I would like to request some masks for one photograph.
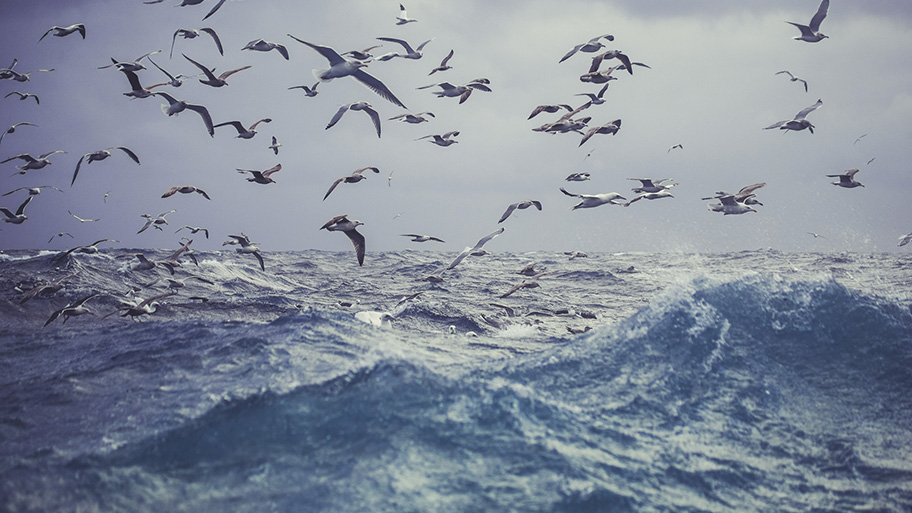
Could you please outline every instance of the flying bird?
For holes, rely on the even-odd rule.
[[[683,149],[683,145],[681,144],[675,144],[667,150],[667,153],[670,153],[672,150],[677,149]]]
[[[52,236],[48,241],[48,243],[52,242],[55,238],[60,237],[69,236],[74,239],[73,235],[68,232],[58,232],[58,233]]]
[[[272,143],[266,148],[273,151],[275,155],[278,155],[279,151],[279,149],[282,145],[282,143],[278,142],[277,138],[274,136],[271,137]]]
[[[136,99],[147,98],[153,95],[153,89],[170,84],[167,82],[159,83],[144,87],[139,80],[138,75],[134,72],[129,70],[121,69],[120,71],[126,76],[131,87],[131,91],[123,93],[123,95]]]
[[[213,125],[213,128],[216,128],[229,125],[234,127],[238,133],[237,138],[250,139],[256,135],[256,127],[261,123],[269,123],[273,120],[269,118],[263,118],[253,123],[247,128],[244,127],[240,121],[231,121]]]
[[[626,201],[626,198],[615,192],[596,194],[574,194],[567,191],[563,188],[559,190],[566,195],[580,198],[580,202],[572,207],[571,210],[582,208],[593,208],[604,204],[619,205],[624,205],[620,200]]]
[[[202,64],[183,54],[182,54],[186,59],[200,69],[206,78],[204,79],[198,79],[200,83],[214,87],[222,87],[228,85],[227,79],[234,74],[253,67],[249,65],[233,69],[223,72],[218,76],[214,75],[215,68],[209,68]]]
[[[18,167],[20,170],[18,174],[25,174],[29,170],[34,170],[41,169],[52,164],[48,159],[51,156],[58,153],[67,153],[62,150],[56,150],[34,157],[25,153],[10,157],[0,162],[0,164],[8,162],[15,159],[23,160],[26,163]]]
[[[562,109],[565,109],[569,112],[573,110],[569,105],[565,104],[558,104],[556,105],[540,105],[536,107],[529,116],[527,120],[533,118],[542,112],[553,113],[557,112]]]
[[[764,128],[765,130],[768,129],[778,128],[785,131],[793,130],[798,131],[808,129],[813,135],[815,126],[805,119],[807,115],[823,105],[823,101],[819,99],[816,103],[802,110],[791,120],[783,120]]]
[[[162,194],[161,198],[166,198],[174,195],[178,193],[186,194],[193,193],[197,193],[199,194],[208,200],[212,200],[211,199],[208,194],[202,189],[193,185],[182,185],[178,186],[173,186],[168,189]]]
[[[485,92],[491,92],[488,79],[476,79],[464,85],[454,85],[448,82],[433,84],[416,88],[419,89],[425,89],[433,87],[440,87],[441,91],[432,91],[438,98],[447,97],[460,97],[460,105],[466,101],[474,90],[481,90]]]
[[[39,42],[52,32],[54,32],[53,36],[58,37],[63,37],[78,32],[85,40],[86,34],[85,24],[77,23],[66,27],[54,26],[47,30],[38,41]]]
[[[262,39],[257,39],[248,42],[242,50],[250,50],[266,52],[273,50],[275,50],[279,52],[285,60],[289,60],[289,55],[285,46],[280,44]]]
[[[202,19],[203,21],[211,16],[224,4],[226,0],[218,0],[214,6]],[[181,3],[176,6],[180,7],[200,4],[205,0],[181,0]],[[154,4],[161,3],[165,0],[146,0],[142,3],[147,4]]]
[[[159,214],[156,218],[147,213],[139,216],[148,219],[144,225],[137,233],[141,233],[146,230],[151,226],[153,226],[161,230],[159,225],[163,224],[166,225],[170,224],[167,221],[166,216],[172,213],[177,212],[173,208],[172,210]]]
[[[811,19],[810,23],[807,25],[791,22],[786,22],[798,28],[802,33],[792,39],[810,42],[818,42],[825,38],[829,37],[819,31],[820,25],[826,16],[829,5],[829,0],[822,0],[817,11]]]
[[[420,242],[434,241],[438,242],[445,243],[445,241],[439,238],[432,236],[420,234],[401,234],[401,236],[408,237],[412,237],[411,242],[417,242],[422,243]]]
[[[348,110],[359,111],[365,112],[371,119],[379,139],[381,132],[380,119],[379,115],[370,103],[362,101],[343,105],[339,108],[325,128],[327,130],[336,124]]]
[[[278,164],[275,166],[263,171],[253,170],[237,169],[238,172],[242,174],[249,173],[253,176],[247,178],[247,181],[262,184],[276,183],[274,179],[271,178],[271,175],[282,170],[282,164]]]
[[[432,40],[427,40],[422,43],[414,50],[409,43],[401,39],[386,37],[379,37],[376,39],[383,41],[396,43],[402,46],[406,53],[402,54],[395,52],[390,52],[377,57],[377,60],[382,61],[386,61],[395,57],[399,57],[407,59],[420,59],[423,55],[423,47]]]
[[[590,180],[591,174],[587,172],[581,172],[579,173],[573,173],[569,175],[564,179],[567,181],[585,181]]]
[[[448,65],[448,61],[452,58],[454,54],[454,50],[451,49],[445,58],[441,61],[440,65],[431,70],[431,71],[428,75],[430,76],[436,72],[440,72],[452,69],[452,67]]]
[[[709,210],[716,212],[720,212],[724,215],[736,215],[748,212],[757,212],[757,210],[743,203],[736,200],[734,195],[724,195],[718,197],[720,203],[717,203],[708,205]]]
[[[912,233],[911,233],[899,237],[899,241],[898,245],[899,247],[904,246],[909,243],[912,239]]]
[[[365,237],[355,229],[365,223],[358,220],[349,220],[347,215],[340,215],[334,217],[325,223],[320,229],[325,229],[329,231],[341,231],[350,239],[355,249],[357,259],[360,266],[363,266],[365,251]]]
[[[5,135],[15,133],[17,128],[21,126],[32,126],[36,127],[39,126],[28,122],[19,122],[14,124],[7,129],[2,133],[0,133],[0,143]]]
[[[466,258],[469,256],[479,256],[487,253],[482,247],[491,240],[504,232],[505,228],[502,227],[497,230],[483,237],[472,247],[465,247],[444,270],[449,270],[454,268]]]
[[[603,38],[609,41],[613,41],[615,36],[608,34],[603,35],[597,36],[584,43],[576,45],[566,54],[561,58],[559,62],[563,62],[568,59],[579,51],[590,53],[595,53],[606,46],[601,41]]]
[[[701,198],[702,200],[719,199],[724,196],[732,196],[736,202],[745,204],[746,205],[764,205],[756,199],[755,191],[765,186],[767,182],[759,182],[742,187],[735,195],[725,191],[717,191],[715,196]]]
[[[643,199],[652,200],[666,198],[670,198],[674,197],[669,190],[665,189],[657,192],[650,192],[641,194],[635,197],[623,204],[624,207],[629,207],[633,203]]]
[[[207,239],[209,238],[209,229],[202,227],[196,227],[188,225],[185,225],[174,232],[177,233],[185,229],[190,230],[191,234],[195,234],[202,231]]]
[[[439,146],[446,147],[450,145],[459,142],[452,138],[458,136],[460,132],[458,131],[453,131],[438,135],[427,135],[414,140],[416,141],[428,138],[433,138],[429,141]]]
[[[312,48],[329,61],[330,68],[315,72],[315,76],[321,81],[326,81],[347,76],[351,76],[385,99],[398,106],[406,108],[384,84],[376,78],[366,72],[362,68],[368,65],[364,62],[347,60],[332,48],[308,43],[289,34],[287,35],[293,39]]]
[[[193,104],[187,102],[183,100],[178,100],[169,94],[164,92],[156,92],[151,94],[153,94],[161,97],[168,101],[167,105],[162,104],[162,110],[168,117],[177,115],[185,110],[190,110],[196,112],[201,118],[210,136],[214,138],[214,128],[212,120],[207,108],[203,105]]]
[[[40,195],[43,188],[50,188],[63,192],[62,190],[56,187],[44,185],[43,186],[31,187],[20,187],[3,194],[2,196],[7,196],[12,194],[21,190],[27,190],[30,195]]]
[[[399,14],[396,18],[396,25],[403,25],[412,22],[416,22],[419,20],[412,18],[408,18],[406,9],[403,4],[399,3],[400,10]]]
[[[141,164],[137,155],[129,148],[122,146],[117,146],[84,154],[77,163],[71,182],[71,187],[74,184],[81,166],[84,160],[88,164],[97,161],[105,160],[112,155],[112,150],[118,149],[122,151],[137,164]]]
[[[319,85],[319,81],[312,86],[309,87],[305,85],[301,85],[293,86],[288,88],[289,90],[299,88],[297,89],[302,89],[305,94],[305,96],[310,97],[314,97],[318,94],[317,87]]]
[[[98,67],[98,69],[105,69],[111,67],[115,67],[121,71],[130,71],[135,72],[147,69],[141,62],[144,59],[150,58],[150,56],[161,52],[161,50],[157,50],[145,54],[132,61],[119,61],[112,57],[111,60],[112,64]]]
[[[379,168],[368,166],[370,167],[364,167],[357,169],[350,174],[337,178],[332,184],[326,193],[323,199],[324,201],[334,190],[340,183],[357,183],[367,178],[367,177],[362,174],[366,171],[372,171],[376,173],[380,173]]]
[[[678,184],[664,184],[664,182],[670,181],[670,178],[665,178],[660,180],[656,180],[649,178],[628,178],[628,180],[637,181],[641,182],[641,186],[631,189],[635,193],[657,193],[669,189]]]
[[[92,222],[96,222],[100,220],[101,219],[93,218],[83,218],[75,214],[68,210],[68,213],[74,218],[81,223]]]
[[[801,82],[804,86],[806,92],[808,92],[808,85],[806,80],[797,77],[787,70],[783,70],[774,74],[777,75],[782,74],[786,74],[790,77],[790,81],[795,82]]]
[[[611,82],[606,81],[604,86],[600,89],[598,93],[579,93],[574,95],[581,96],[587,96],[590,100],[591,104],[596,105],[600,105],[605,102],[604,95],[608,88]]]
[[[202,33],[209,35],[215,43],[220,54],[220,55],[224,56],[224,52],[222,44],[217,34],[214,29],[207,27],[201,28],[180,28],[176,30],[173,36],[171,50],[169,56],[169,58],[173,57],[173,51],[176,38],[180,36],[184,39],[193,39],[197,37]]]
[[[5,98],[14,95],[18,95],[20,102],[29,98],[34,98],[36,104],[40,105],[40,101],[39,97],[35,94],[31,93],[25,93],[17,91],[12,91],[3,97]]]
[[[63,323],[65,323],[68,318],[88,314],[94,315],[94,312],[93,312],[83,305],[89,300],[98,295],[98,293],[93,293],[75,301],[69,303],[61,309],[54,311],[42,327],[45,327],[62,315],[63,317]]]
[[[864,185],[853,178],[860,170],[856,168],[854,169],[850,169],[841,174],[837,174],[825,175],[828,177],[835,178],[839,178],[839,181],[831,182],[834,185],[845,188],[849,188],[864,187]]]
[[[25,213],[25,209],[35,196],[30,194],[23,202],[14,213],[9,210],[5,207],[0,207],[0,213],[4,214],[5,218],[3,218],[3,222],[14,224],[21,224],[28,218]]]
[[[344,56],[347,55],[359,61],[371,61],[374,57],[370,52],[375,49],[380,47],[383,45],[374,45],[362,50],[353,50],[340,54]]]
[[[416,124],[429,121],[425,116],[435,117],[434,113],[428,112],[420,112],[422,113],[414,114],[408,113],[395,116],[388,120],[396,120],[412,124]]]
[[[593,136],[597,134],[608,134],[615,135],[621,127],[621,119],[617,119],[615,120],[600,126],[589,129],[580,141],[579,146],[581,146]]]
[[[542,206],[540,201],[534,200],[525,200],[520,202],[514,203],[508,206],[506,210],[502,215],[498,222],[499,223],[503,222],[517,209],[526,209],[533,206],[540,211],[542,210]]]

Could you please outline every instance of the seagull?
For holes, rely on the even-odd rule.
[[[275,155],[278,155],[279,149],[282,145],[282,143],[278,142],[277,138],[274,136],[272,136],[272,142],[267,148],[273,151]]]
[[[498,297],[501,298],[505,298],[522,289],[529,288],[536,288],[541,287],[537,281],[541,277],[547,275],[552,274],[552,272],[544,272],[531,276],[529,280],[524,280],[518,284],[513,286],[510,290],[503,294]]]
[[[536,107],[532,112],[527,119],[531,119],[536,116],[542,112],[553,113],[557,112],[562,109],[565,109],[569,112],[573,110],[569,105],[565,104],[559,104],[555,105],[540,105]]]
[[[719,197],[720,203],[712,204],[708,205],[709,210],[716,212],[721,212],[725,215],[733,215],[742,214],[748,212],[757,212],[757,210],[743,203],[736,201],[735,196],[733,195],[724,195]]]
[[[371,75],[362,70],[367,64],[363,62],[356,62],[347,60],[330,47],[315,45],[302,40],[288,34],[293,39],[312,48],[328,60],[331,68],[315,72],[315,76],[321,81],[329,81],[336,78],[351,76],[385,99],[398,106],[406,108],[383,83]]]
[[[899,241],[898,245],[899,247],[904,246],[909,243],[912,239],[912,233],[899,237]]]
[[[681,144],[676,144],[669,148],[666,153],[670,153],[672,150],[677,149],[683,149],[683,145]]]
[[[433,84],[416,88],[423,89],[434,87],[440,87],[441,91],[432,91],[438,98],[447,97],[460,97],[460,104],[465,102],[471,94],[473,90],[481,90],[487,92],[491,92],[487,79],[478,79],[463,85],[456,86],[448,82]]]
[[[40,195],[43,188],[50,188],[63,192],[62,190],[56,187],[52,186],[42,185],[43,186],[31,187],[20,187],[3,194],[2,196],[7,196],[12,194],[21,190],[27,190],[30,195]]]
[[[224,4],[226,0],[218,0],[214,7],[203,17],[203,21],[211,16]],[[205,0],[182,0],[180,4],[176,6],[181,7],[192,5],[197,5],[201,4]],[[154,4],[163,2],[165,0],[146,0],[142,3],[147,4]]]
[[[266,52],[275,49],[280,53],[285,60],[289,60],[289,55],[285,46],[278,43],[267,41],[263,39],[257,39],[247,43],[247,45],[241,50],[252,50]]]
[[[791,120],[783,120],[764,128],[767,129],[779,128],[786,131],[791,130],[799,131],[807,128],[813,135],[815,126],[805,119],[807,115],[823,105],[823,101],[819,99],[816,103],[802,110]]]
[[[839,178],[839,181],[835,182],[830,182],[834,185],[846,188],[864,187],[864,185],[854,180],[854,176],[860,171],[856,168],[854,169],[850,169],[841,174],[825,175],[828,177]]]
[[[87,218],[83,218],[75,214],[68,210],[68,213],[74,218],[81,223],[92,222],[96,222],[100,220],[100,219]]]
[[[579,51],[590,53],[593,53],[598,51],[605,46],[600,40],[604,38],[610,42],[614,40],[614,35],[606,34],[592,38],[587,42],[576,45],[565,55],[561,58],[559,62],[563,62]]]
[[[358,220],[349,220],[347,215],[340,215],[334,217],[325,223],[320,229],[325,229],[329,231],[342,231],[351,241],[354,247],[359,265],[363,266],[365,251],[365,237],[356,230],[357,226],[365,224]]]
[[[14,124],[2,133],[0,133],[0,142],[2,142],[2,138],[7,134],[15,133],[16,129],[20,126],[32,126],[37,127],[37,125],[27,122],[19,122]]]
[[[247,181],[263,184],[276,183],[274,179],[271,178],[271,175],[282,170],[282,164],[278,164],[275,166],[263,171],[253,170],[237,169],[238,172],[242,174],[249,173],[253,176],[247,178]]]
[[[436,117],[432,112],[422,112],[417,114],[413,114],[409,113],[403,114],[389,118],[389,120],[396,120],[407,123],[416,124],[429,121],[425,116]]]
[[[136,99],[137,98],[148,98],[154,94],[152,89],[170,84],[168,82],[158,83],[147,87],[143,87],[140,82],[138,77],[135,72],[123,69],[119,70],[126,76],[131,86],[131,91],[123,93],[123,95]]]
[[[637,181],[641,181],[641,186],[631,189],[635,193],[657,193],[669,189],[678,184],[671,184],[663,185],[664,182],[671,180],[670,178],[666,178],[659,180],[654,180],[650,178],[628,178],[628,180]]]
[[[39,97],[35,94],[31,93],[25,93],[17,91],[12,91],[3,97],[5,98],[14,95],[14,94],[19,96],[19,100],[21,101],[25,100],[29,98],[34,98],[36,104],[40,105],[40,101]]]
[[[303,90],[303,91],[307,97],[314,97],[318,94],[317,87],[319,85],[319,81],[312,86],[308,87],[309,86],[303,85],[293,86],[288,88],[289,90],[298,88]]]
[[[821,235],[814,232],[807,232],[808,234],[813,236],[815,239],[818,238],[826,238]]]
[[[620,200],[627,200],[619,194],[614,192],[590,195],[586,194],[574,194],[569,192],[562,188],[559,190],[568,196],[580,198],[580,202],[571,208],[571,210],[582,208],[593,208],[604,204],[623,205],[623,204]]]
[[[18,72],[14,71],[10,68],[6,68],[3,72],[3,76],[7,79],[11,79],[18,82],[26,82],[30,81],[30,75],[35,72],[52,72],[56,70],[54,68],[48,69],[40,69],[29,72],[23,73]]]
[[[417,242],[422,243],[420,242],[434,241],[438,242],[445,243],[445,241],[439,238],[432,236],[420,234],[401,234],[401,236],[408,237],[412,238],[411,242]]]
[[[213,128],[229,125],[234,127],[238,133],[237,138],[250,139],[256,135],[256,127],[261,123],[268,123],[272,121],[270,118],[262,118],[249,126],[249,128],[245,128],[240,121],[231,121],[213,125]]]
[[[737,193],[733,194],[723,191],[717,191],[715,196],[701,198],[702,200],[719,199],[724,196],[733,196],[736,202],[748,205],[764,205],[756,199],[754,191],[765,186],[766,182],[759,182],[741,188]]]
[[[258,246],[251,242],[248,236],[242,233],[241,235],[230,235],[228,236],[235,240],[229,243],[234,244],[239,244],[241,248],[236,248],[236,252],[242,254],[252,254],[258,261],[262,270],[265,271],[265,265],[262,256],[260,255]]]
[[[78,32],[85,40],[86,34],[85,24],[77,23],[66,27],[54,26],[47,30],[38,41],[39,42],[45,38],[49,34],[53,31],[55,37],[63,37]]]
[[[403,25],[412,22],[416,22],[419,20],[412,18],[408,18],[406,9],[403,4],[400,3],[400,12],[396,19],[397,20],[396,25]]]
[[[29,170],[34,170],[41,169],[48,165],[53,164],[48,160],[50,156],[59,153],[67,153],[62,150],[57,150],[39,155],[37,158],[33,157],[29,154],[20,154],[6,159],[0,162],[0,164],[16,159],[24,160],[25,164],[19,166],[20,172],[17,174],[25,174]]]
[[[340,183],[356,183],[367,178],[367,177],[363,175],[364,171],[372,171],[376,173],[381,173],[377,167],[364,167],[357,169],[350,174],[336,179],[332,184],[326,193],[323,199],[324,201]]]
[[[643,199],[652,200],[666,198],[672,198],[673,196],[669,190],[665,189],[657,192],[652,192],[644,193],[634,197],[634,198],[623,204],[624,207],[628,207],[635,202]]]
[[[379,114],[374,110],[372,105],[367,102],[362,101],[343,105],[342,105],[335,114],[325,128],[327,130],[336,124],[341,118],[344,113],[349,110],[358,111],[362,111],[369,115],[373,123],[379,139],[381,134],[381,130]]]
[[[98,295],[98,293],[93,293],[89,295],[68,304],[62,308],[53,312],[43,326],[45,327],[55,320],[61,315],[63,315],[63,323],[65,323],[68,318],[88,314],[94,315],[94,312],[82,305],[89,300]]]
[[[121,315],[123,317],[130,316],[134,321],[138,321],[137,317],[144,315],[150,315],[156,312],[159,305],[157,300],[174,295],[178,292],[172,290],[166,293],[160,294],[137,303],[124,305],[114,312],[123,311]]]
[[[169,55],[169,58],[173,57],[173,50],[176,39],[179,36],[185,39],[193,39],[199,36],[201,32],[210,36],[214,41],[219,51],[220,55],[224,56],[223,48],[220,40],[214,29],[207,27],[195,29],[193,28],[180,28],[173,34],[171,51]]]
[[[565,114],[555,122],[547,123],[539,127],[531,129],[534,131],[553,132],[579,131],[591,118],[582,118],[577,122],[572,121],[572,117],[591,106],[593,102],[588,102]]]
[[[73,253],[92,254],[96,254],[100,251],[97,245],[104,242],[120,242],[114,239],[101,239],[96,241],[91,244],[84,246],[78,246],[70,249],[65,252],[60,254],[59,257],[64,257],[69,255]]]
[[[602,84],[606,84],[613,80],[617,80],[617,78],[611,75],[619,68],[617,67],[611,67],[605,70],[593,72],[588,72],[580,76],[580,81],[585,83]]]
[[[453,68],[447,64],[449,60],[453,57],[455,51],[451,49],[447,56],[441,61],[440,65],[431,70],[432,71],[428,74],[429,76],[439,71],[445,71]]]
[[[192,193],[197,193],[201,195],[208,200],[212,200],[203,189],[192,185],[181,185],[179,186],[173,186],[168,189],[162,194],[161,198],[166,198],[171,196],[177,193],[187,194]]]
[[[590,180],[591,175],[587,172],[581,172],[579,173],[573,173],[569,175],[564,179],[567,181],[585,181]]]
[[[611,82],[606,81],[604,86],[596,94],[590,93],[579,93],[574,95],[581,96],[587,96],[590,100],[593,105],[600,105],[605,102],[604,95],[608,88]]]
[[[150,58],[150,56],[161,52],[161,50],[157,50],[145,54],[137,58],[133,61],[117,61],[114,57],[111,58],[112,64],[98,67],[98,69],[105,69],[111,67],[115,67],[121,71],[126,71],[137,72],[146,69],[144,65],[141,63],[142,59]]]
[[[150,58],[147,60],[151,63],[164,74],[167,76],[168,80],[167,85],[171,85],[173,87],[180,87],[184,81],[193,77],[188,76],[181,74],[176,75],[178,76],[173,75],[159,65],[154,61]]]
[[[805,91],[808,92],[808,85],[806,80],[797,77],[787,70],[783,70],[776,73],[774,75],[782,74],[786,74],[790,77],[790,81],[795,82],[800,82],[804,84]]]
[[[203,121],[210,136],[214,138],[214,128],[211,117],[206,107],[202,105],[192,104],[182,100],[178,100],[169,94],[164,92],[156,92],[151,94],[153,94],[161,97],[168,101],[168,105],[162,105],[162,111],[168,116],[174,116],[188,109],[199,114]]]
[[[139,216],[147,219],[147,222],[145,224],[137,233],[141,233],[147,229],[151,226],[161,229],[159,225],[163,224],[167,225],[169,224],[167,221],[166,216],[173,213],[177,211],[173,209],[163,213],[156,217],[153,217],[149,214],[143,214]]]
[[[383,45],[375,45],[362,50],[354,50],[346,52],[340,55],[347,55],[359,61],[369,61],[373,59],[373,55],[369,52],[374,49],[381,47]]]
[[[589,129],[580,141],[579,146],[581,146],[593,136],[597,134],[608,134],[615,135],[621,127],[621,119],[617,119],[613,121],[600,126]]]
[[[65,281],[75,276],[75,273],[69,273],[51,282],[44,282],[37,284],[28,291],[24,293],[22,298],[20,299],[19,304],[22,305],[39,295],[50,296],[63,289]]]
[[[84,159],[87,165],[95,161],[105,160],[112,155],[112,150],[119,149],[129,156],[135,163],[140,164],[140,161],[137,155],[129,148],[122,146],[117,146],[84,154],[77,163],[71,183],[71,188],[75,181]]]
[[[868,135],[869,134],[863,134],[857,138],[856,139],[853,143],[853,145],[857,144],[860,140]]]
[[[826,17],[829,5],[829,0],[822,0],[817,11],[810,21],[809,25],[804,25],[792,22],[786,22],[798,28],[802,34],[793,38],[794,39],[813,43],[829,37],[819,31],[820,24]]]
[[[407,42],[401,39],[386,37],[379,37],[376,39],[383,41],[396,43],[402,46],[406,52],[404,55],[396,52],[390,52],[376,58],[377,60],[384,61],[389,60],[395,57],[399,57],[409,59],[420,59],[423,55],[423,47],[432,40],[428,40],[420,44],[417,49],[413,49]]]
[[[502,223],[517,209],[526,209],[533,206],[540,211],[542,210],[542,206],[540,201],[534,200],[526,200],[509,205],[497,223]]]
[[[29,195],[18,208],[15,213],[12,212],[4,207],[0,207],[0,212],[6,216],[3,220],[5,223],[19,224],[23,223],[27,218],[26,214],[24,213],[25,209],[35,196]]]
[[[458,136],[460,132],[458,131],[452,131],[446,133],[442,135],[427,135],[417,139],[415,139],[416,141],[428,138],[433,138],[429,141],[439,146],[446,147],[450,145],[459,142],[452,138]]]
[[[209,238],[209,229],[202,227],[197,227],[186,225],[174,232],[177,233],[185,229],[190,230],[191,234],[195,234],[202,231],[207,239]]]
[[[187,60],[199,68],[206,77],[205,79],[199,79],[200,83],[214,87],[222,87],[228,85],[227,80],[230,76],[241,71],[251,68],[253,66],[245,66],[222,72],[217,78],[214,74],[215,67],[211,69],[183,54],[182,54]]]
[[[483,237],[476,243],[474,247],[465,247],[464,250],[443,270],[449,270],[454,268],[466,258],[465,257],[486,254],[483,249],[484,245],[492,239],[504,232],[505,228],[502,227],[497,230]]]
[[[618,59],[623,65],[624,69],[626,69],[631,76],[633,73],[633,66],[628,56],[620,51],[618,50],[609,50],[592,58],[592,62],[590,66],[589,73],[594,73],[598,71],[603,61],[613,59]]]

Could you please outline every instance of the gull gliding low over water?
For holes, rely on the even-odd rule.
[[[261,270],[265,271],[265,264],[258,247],[252,242],[248,236],[242,233],[241,235],[228,235],[233,239],[235,244],[239,244],[241,247],[235,249],[236,252],[240,254],[251,254],[258,260]]]
[[[563,188],[559,188],[561,192],[568,196],[580,198],[580,202],[573,206],[571,210],[583,208],[592,208],[600,206],[604,204],[619,205],[623,205],[622,201],[626,201],[626,198],[615,192],[596,194],[574,194],[567,191]]]
[[[421,234],[401,234],[401,236],[408,237],[412,237],[411,242],[416,242],[420,243],[430,241],[434,241],[438,242],[445,243],[445,241],[439,238],[432,236]]]
[[[347,215],[340,215],[334,217],[325,223],[320,229],[325,229],[329,231],[341,231],[348,237],[354,246],[359,266],[363,266],[363,263],[366,249],[364,236],[355,229],[365,223],[358,220],[349,220]]]
[[[487,254],[483,248],[485,244],[505,231],[505,227],[502,227],[497,230],[483,237],[472,247],[465,247],[444,270],[444,271],[453,269],[467,257],[470,256]]]
[[[540,201],[534,200],[525,200],[520,202],[514,203],[508,206],[506,210],[502,215],[498,222],[499,223],[503,222],[517,209],[526,209],[534,206],[537,210],[542,211],[542,205]]]

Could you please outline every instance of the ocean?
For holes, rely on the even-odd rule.
[[[133,270],[135,249],[64,256],[48,251],[7,251],[0,255],[0,506],[4,512],[191,512],[214,511],[251,512],[912,512],[912,255],[795,253],[761,250],[719,254],[600,253],[573,258],[561,253],[504,253],[468,258],[437,282],[427,280],[454,255],[427,251],[369,253],[362,268],[351,253],[310,251],[264,254],[265,272],[252,257],[228,251],[195,252],[198,265],[184,257],[173,278],[187,279],[149,315],[123,316],[129,304],[169,292],[168,269]],[[58,318],[43,326],[55,310],[94,293],[84,304],[93,314]],[[24,300],[34,285],[62,278],[63,289]],[[362,321],[361,312],[387,312],[379,326]],[[149,258],[166,259],[168,250],[142,250]],[[524,280],[539,284],[500,297]],[[538,279],[517,273],[531,262]]]

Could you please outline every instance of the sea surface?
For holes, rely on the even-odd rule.
[[[592,254],[572,259],[561,253],[497,254],[468,258],[436,282],[426,281],[454,258],[452,254],[417,251],[369,253],[364,267],[358,267],[353,254],[313,251],[264,254],[265,272],[252,257],[229,252],[195,252],[198,265],[184,257],[173,278],[190,278],[148,316],[122,316],[128,304],[169,292],[168,269],[133,270],[135,250],[115,249],[93,254],[11,251],[0,254],[0,512],[531,512],[909,512],[912,506],[912,259],[904,254],[788,253],[766,250],[721,254]],[[45,323],[55,310],[93,293],[85,305],[94,313]],[[24,300],[32,286],[62,278],[63,289]],[[380,327],[361,320],[363,311],[389,313]],[[516,273],[531,262],[542,275],[536,279]],[[523,279],[539,283],[500,298]],[[142,250],[150,259],[166,259],[168,250]]]

